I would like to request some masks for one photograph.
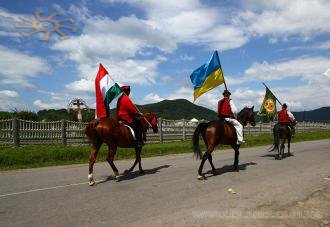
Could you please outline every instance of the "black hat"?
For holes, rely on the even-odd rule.
[[[227,90],[224,90],[223,95],[227,94],[230,95],[232,94],[228,91],[230,90],[225,89]]]
[[[124,85],[126,86],[122,86],[121,89],[124,91],[130,91],[130,86]]]

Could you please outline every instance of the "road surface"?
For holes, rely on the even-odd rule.
[[[197,180],[197,169],[201,161],[194,159],[192,154],[187,154],[148,158],[141,160],[147,174],[141,176],[137,171],[121,177],[121,182],[112,181],[108,176],[113,173],[107,163],[95,163],[94,176],[98,183],[95,187],[88,186],[87,179],[88,165],[80,165],[62,166],[3,172],[0,173],[0,226],[174,226],[274,226],[329,226],[330,218],[330,139],[308,142],[292,143],[293,155],[282,160],[274,160],[274,152],[268,152],[268,146],[241,149],[239,172],[232,172],[234,151],[230,150],[213,152],[213,160],[219,175],[206,174],[208,180],[202,181]],[[121,173],[132,164],[133,160],[115,161]],[[205,163],[204,172],[210,170],[209,162]]]

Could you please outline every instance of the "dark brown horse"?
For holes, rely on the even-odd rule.
[[[138,162],[139,168],[141,174],[145,173],[144,172],[141,165],[141,152],[142,148],[136,148],[134,139],[130,130],[130,129],[123,124],[113,119],[103,118],[99,120],[97,119],[93,120],[86,126],[85,133],[91,141],[93,148],[90,154],[89,161],[89,176],[88,174],[89,184],[91,186],[95,184],[93,177],[93,166],[95,162],[100,148],[103,142],[107,144],[108,150],[107,160],[111,167],[114,173],[114,178],[119,180],[119,174],[118,170],[114,164],[114,157],[117,151],[117,147],[126,148],[135,148],[136,157],[134,163],[130,169],[124,172],[131,172]],[[150,125],[152,128],[154,133],[158,133],[157,119],[154,113],[149,112],[143,115],[140,120],[144,136]]]
[[[278,153],[275,157],[275,159],[277,159],[281,160],[284,156],[285,145],[286,139],[287,141],[288,149],[288,153],[289,157],[291,155],[290,150],[290,144],[292,136],[292,132],[288,125],[279,123],[274,125],[273,129],[274,145],[271,151],[277,150],[278,152]]]
[[[205,179],[205,177],[202,173],[203,166],[207,158],[208,159],[212,168],[213,175],[217,173],[212,161],[212,153],[214,149],[218,144],[231,145],[235,152],[234,169],[239,172],[238,166],[239,158],[239,151],[240,145],[237,144],[237,138],[236,129],[229,123],[223,120],[219,120],[217,121],[213,121],[206,123],[200,123],[197,127],[194,133],[193,138],[194,154],[202,160],[198,172],[198,179]],[[237,114],[237,119],[244,127],[249,123],[253,126],[255,126],[255,121],[253,107],[250,108],[246,107]],[[199,138],[200,134],[201,134],[207,149],[203,156],[199,144]]]

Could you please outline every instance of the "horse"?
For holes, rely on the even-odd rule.
[[[193,140],[194,153],[196,157],[202,160],[200,166],[198,170],[198,175],[197,179],[202,180],[206,178],[202,173],[203,166],[207,158],[208,159],[212,168],[212,171],[216,176],[217,172],[212,161],[212,153],[215,147],[220,144],[229,145],[233,148],[235,152],[234,169],[239,172],[238,166],[239,158],[239,151],[240,145],[237,144],[237,137],[236,130],[233,125],[229,123],[224,120],[213,121],[200,123],[194,131]],[[237,120],[245,127],[249,123],[253,126],[255,126],[254,110],[254,106],[250,107],[245,107],[239,112],[237,116]],[[200,148],[199,141],[200,134],[201,134],[207,149],[203,156]]]
[[[284,157],[285,143],[287,139],[288,150],[288,154],[289,156],[291,155],[290,150],[290,144],[292,137],[292,132],[288,125],[284,124],[282,124],[276,123],[273,128],[273,132],[274,142],[273,147],[270,151],[278,150],[278,154],[275,157],[275,159],[277,159],[281,160]]]
[[[132,134],[129,128],[125,124],[113,119],[103,118],[99,119],[95,119],[89,122],[85,129],[85,133],[88,137],[92,145],[92,149],[89,158],[89,171],[88,178],[90,187],[96,184],[93,177],[93,167],[97,157],[100,148],[102,143],[106,143],[108,147],[108,152],[106,160],[107,160],[114,173],[113,178],[119,181],[119,173],[114,163],[114,157],[117,151],[117,147],[126,148],[135,148],[135,161],[131,168],[124,173],[130,173],[135,167],[138,162],[139,166],[139,170],[142,175],[144,171],[141,164],[141,153],[142,147],[136,147],[134,139]],[[142,115],[140,119],[143,134],[144,136],[149,127],[151,127],[154,133],[158,133],[157,118],[155,114],[151,112]]]

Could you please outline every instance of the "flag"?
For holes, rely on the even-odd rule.
[[[103,66],[104,65],[100,64],[98,72],[95,79],[95,83],[96,103],[96,118],[108,117],[109,113],[109,105],[113,99],[115,99],[122,91],[119,85],[113,81],[107,71]]]
[[[212,56],[209,62],[205,64],[204,64],[195,70],[193,72],[190,76],[190,78],[194,88],[194,101],[200,96],[205,93],[223,83],[224,83],[224,78],[220,62],[217,51],[215,51]]]
[[[273,121],[276,114],[277,113],[276,108],[276,101],[277,99],[273,93],[266,87],[266,91],[264,99],[259,112],[259,115],[266,117],[267,120]]]

